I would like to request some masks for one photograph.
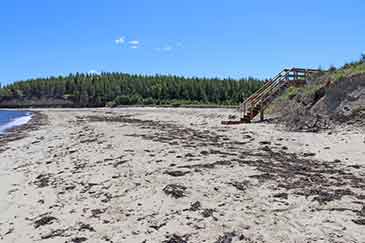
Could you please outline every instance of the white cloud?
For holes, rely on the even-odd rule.
[[[96,75],[100,75],[101,73],[95,70],[91,70],[87,73],[89,74]]]
[[[137,40],[134,40],[127,42],[131,45],[136,46],[140,44],[141,43]]]
[[[132,49],[136,49],[140,46],[136,45],[132,45],[131,47]]]
[[[125,43],[125,37],[119,37],[119,38],[115,40],[115,42],[117,45],[121,45]]]

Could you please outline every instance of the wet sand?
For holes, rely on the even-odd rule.
[[[287,132],[276,125],[261,123],[223,126],[219,123],[234,111],[222,109],[123,108],[119,109],[41,110],[49,122],[38,123],[38,129],[32,129],[16,139],[0,140],[0,242],[180,242],[353,242],[365,242],[365,132],[347,126],[320,133],[299,133]]]

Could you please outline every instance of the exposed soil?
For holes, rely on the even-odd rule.
[[[300,93],[293,97],[287,102],[281,104],[276,109],[281,111],[281,116],[278,121],[285,124],[290,130],[297,131],[317,132],[323,130],[329,129],[339,125],[349,125],[365,128],[365,74],[359,74],[336,81],[328,86],[324,86],[324,84],[314,92],[309,94]]]

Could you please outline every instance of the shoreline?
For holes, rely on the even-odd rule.
[[[47,124],[46,120],[47,120],[46,116],[39,111],[25,110],[20,110],[25,112],[29,112],[32,114],[30,120],[24,124],[7,129],[0,136],[0,152],[4,152],[4,147],[7,143],[22,139],[26,137],[30,131],[39,129],[41,125]]]
[[[187,105],[181,104],[175,105],[171,104],[163,105],[144,105],[140,104],[142,105],[120,105],[112,107],[107,106],[95,107],[89,107],[67,106],[33,106],[30,108],[29,106],[19,107],[0,107],[0,110],[16,110],[14,111],[21,110],[19,111],[32,109],[39,110],[44,110],[53,109],[64,110],[71,109],[75,110],[90,109],[107,109],[130,108],[172,108],[177,109],[182,108],[182,109],[186,108],[199,109],[225,109],[238,110],[239,108],[239,104],[235,105],[227,105],[205,104],[185,104]]]
[[[365,180],[362,176],[365,172],[363,134],[355,130],[334,130],[330,133],[298,133],[279,130],[275,125],[264,123],[243,124],[238,126],[223,126],[219,123],[233,112],[225,109],[122,108],[105,109],[61,109],[31,110],[40,114],[39,124],[43,124],[47,116],[47,126],[37,126],[23,131],[29,135],[7,144],[8,150],[1,152],[2,168],[7,168],[6,173],[0,176],[1,193],[0,204],[0,240],[6,243],[17,242],[148,242],[220,242],[245,240],[249,242],[290,242],[331,241],[333,234],[340,232],[342,242],[365,242],[363,219]]]
[[[29,111],[18,111],[4,110],[0,110],[0,114],[5,111],[6,112],[11,112],[22,113],[22,115],[14,118],[5,123],[2,123],[0,126],[0,135],[5,135],[7,132],[8,131],[16,127],[19,127],[24,125],[31,121],[32,117],[32,113]]]

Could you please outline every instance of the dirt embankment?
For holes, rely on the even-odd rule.
[[[365,74],[360,74],[345,78],[344,78],[332,83],[326,87],[324,84],[320,86],[313,92],[305,92],[305,88],[299,92],[287,102],[281,102],[282,114],[278,121],[285,124],[290,130],[301,131],[308,131],[315,132],[324,129],[330,128],[341,124],[352,125],[359,127],[365,127]]]

